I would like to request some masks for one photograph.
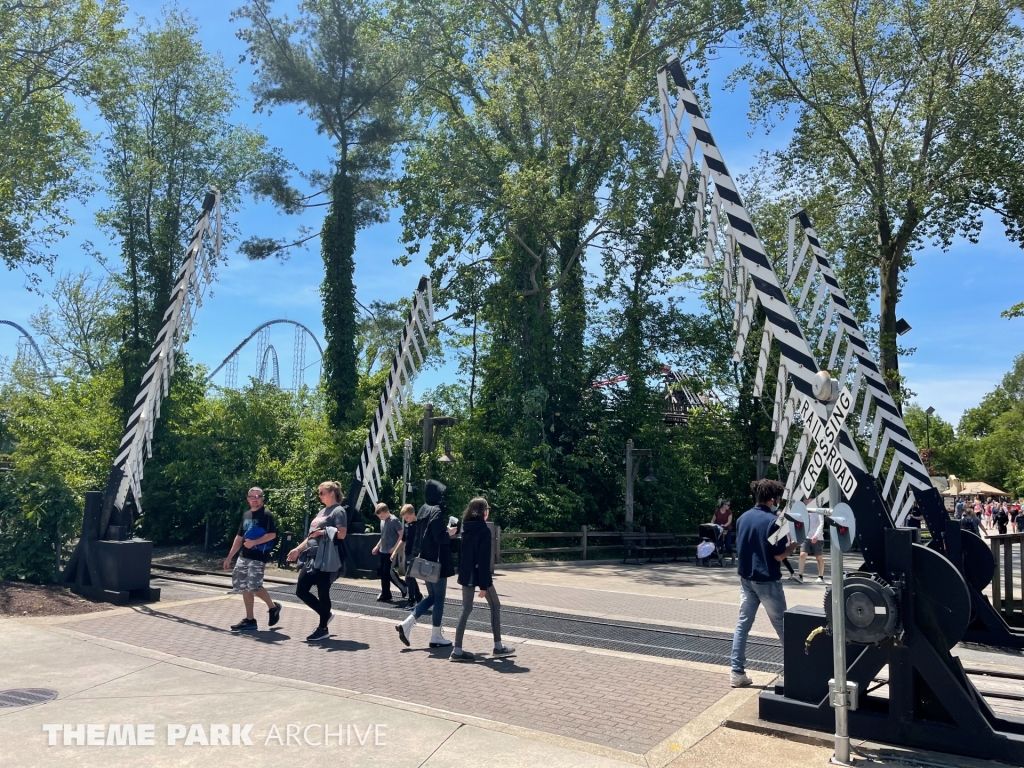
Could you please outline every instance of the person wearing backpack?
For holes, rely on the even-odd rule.
[[[259,597],[267,604],[269,612],[269,625],[274,626],[279,621],[281,605],[273,601],[263,585],[265,567],[278,535],[274,516],[264,508],[264,491],[254,486],[247,492],[247,499],[250,509],[245,512],[229,552],[222,565],[224,571],[232,570],[232,582],[234,591],[242,594],[247,617],[231,627],[232,631],[255,631],[258,627],[254,614],[254,598]],[[230,563],[237,553],[238,557],[233,570]]]
[[[474,606],[474,598],[477,592],[487,601],[490,611],[493,645],[492,657],[511,656],[516,650],[503,644],[501,638],[500,612],[501,608],[491,572],[492,552],[491,534],[486,522],[490,509],[486,498],[478,497],[470,501],[463,514],[462,544],[458,580],[462,588],[463,609],[457,627],[454,645],[450,660],[454,662],[471,662],[475,660],[475,654],[463,650],[462,644],[466,627]]]
[[[288,562],[302,562],[296,587],[296,596],[318,614],[319,622],[315,631],[306,638],[308,642],[318,641],[329,636],[328,626],[334,617],[331,609],[330,586],[342,566],[344,555],[339,551],[347,534],[346,510],[341,505],[341,485],[335,481],[327,481],[319,484],[318,491],[321,502],[325,505],[311,522],[307,538],[287,554]],[[317,589],[317,598],[312,597],[311,590],[314,585]]]

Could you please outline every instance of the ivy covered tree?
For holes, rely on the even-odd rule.
[[[384,191],[394,145],[404,134],[398,106],[405,89],[406,56],[382,38],[378,6],[365,0],[306,0],[300,4],[296,22],[272,15],[272,0],[251,0],[231,16],[249,23],[237,36],[246,43],[249,61],[257,68],[253,87],[257,110],[292,103],[302,105],[316,122],[319,131],[332,137],[337,152],[330,175],[313,174],[329,196],[329,208],[320,237],[325,273],[321,289],[326,346],[323,364],[331,424],[339,430],[348,424],[357,384],[357,311],[353,278],[356,231],[361,227],[384,220]],[[267,185],[264,191],[287,211],[301,209],[313,196],[303,197],[282,181]],[[265,239],[251,240],[245,249],[251,258],[262,258],[289,246]]]
[[[162,320],[184,251],[204,197],[211,184],[221,191],[224,215],[228,217],[252,179],[281,171],[282,161],[258,132],[233,124],[228,117],[238,101],[229,70],[220,57],[206,53],[199,42],[196,21],[174,9],[155,26],[142,26],[124,46],[112,50],[104,61],[102,88],[97,100],[108,131],[102,148],[103,172],[109,204],[98,213],[98,221],[119,247],[125,270],[120,277],[123,290],[122,409],[129,409]]]
[[[588,255],[617,233],[616,206],[631,164],[657,164],[651,124],[644,118],[653,98],[653,72],[668,51],[687,48],[698,65],[707,47],[740,19],[739,3],[653,2],[648,3],[541,0],[510,7],[499,3],[427,1],[396,4],[391,13],[397,33],[423,58],[415,73],[414,109],[428,124],[420,140],[410,145],[398,196],[404,207],[405,238],[414,253],[426,239],[436,284],[449,285],[441,300],[456,304],[457,319],[484,345],[473,344],[474,404],[484,410],[482,427],[512,446],[520,462],[538,467],[540,482],[567,482],[578,491],[587,486],[580,473],[593,460],[592,429],[602,406],[590,393],[597,370],[588,350],[588,318],[594,298],[588,287]],[[483,379],[477,396],[475,384],[477,370]]]

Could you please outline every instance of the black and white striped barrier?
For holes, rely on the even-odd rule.
[[[778,465],[800,408],[809,409],[822,424],[828,421],[826,406],[814,397],[813,386],[819,367],[795,313],[758,236],[678,59],[674,55],[658,73],[658,89],[666,141],[661,161],[660,176],[668,173],[684,119],[689,121],[688,141],[683,146],[675,206],[682,206],[698,148],[702,156],[693,231],[698,235],[704,231],[704,212],[711,194],[706,233],[705,266],[711,268],[720,253],[723,270],[722,295],[734,301],[734,326],[737,336],[734,359],[741,359],[758,302],[766,316],[755,381],[755,396],[761,396],[773,341],[781,352],[772,422],[776,438],[770,461]],[[797,442],[784,498],[792,498],[810,447],[810,431],[805,427]],[[867,471],[849,430],[843,424],[839,432],[837,448],[831,449],[846,463]],[[679,100],[674,110],[670,106],[669,75]]]
[[[828,370],[834,370],[841,358],[842,364],[838,381],[844,385],[853,372],[852,399],[856,403],[863,387],[859,425],[862,432],[867,433],[870,426],[868,454],[875,459],[872,474],[879,478],[888,455],[889,461],[882,496],[889,502],[894,524],[901,526],[914,503],[914,495],[908,492],[910,486],[928,490],[932,485],[927,471],[843,291],[806,212],[799,209],[790,219],[787,267],[788,289],[792,290],[803,281],[798,307],[803,308],[813,290],[817,293],[809,317],[810,322],[815,322],[824,306],[825,314],[818,337],[817,350],[824,351],[832,334]],[[796,223],[803,229],[804,237],[799,252],[794,255]],[[894,486],[898,471],[903,475],[899,485]],[[847,340],[845,350],[841,353],[843,339]],[[873,418],[869,418],[872,403],[874,407]]]
[[[418,373],[417,358],[421,368],[429,347],[428,334],[434,325],[431,280],[424,276],[420,280],[413,298],[398,350],[394,354],[390,371],[379,401],[356,472],[356,479],[361,485],[354,507],[358,510],[366,494],[376,505],[383,477],[387,475],[387,463],[384,450],[389,458],[392,454],[392,442],[399,443],[394,420],[402,426],[402,411],[412,391],[412,383]]]
[[[141,484],[145,462],[152,454],[152,439],[155,422],[159,417],[162,399],[168,395],[169,381],[174,371],[175,353],[180,351],[193,323],[195,312],[201,305],[203,293],[211,281],[210,265],[206,250],[211,247],[215,259],[219,259],[221,244],[220,196],[218,190],[211,190],[204,198],[202,212],[195,226],[170,296],[170,303],[163,316],[163,324],[158,335],[115,458],[109,486],[113,486],[112,506],[120,511],[130,490],[137,509],[141,511]],[[110,505],[105,503],[104,525],[111,512]]]

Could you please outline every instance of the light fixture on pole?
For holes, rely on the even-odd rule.
[[[443,463],[447,464],[456,463],[456,458],[452,457],[448,431],[445,432],[445,445],[444,454],[438,458],[438,463]]]
[[[657,482],[657,478],[654,474],[653,465],[653,459],[650,460],[649,467],[649,471],[647,475],[643,480],[643,482],[652,483]]]
[[[896,333],[900,336],[904,335],[909,332],[912,328],[908,322],[904,318],[899,318],[896,323],[895,329]]]

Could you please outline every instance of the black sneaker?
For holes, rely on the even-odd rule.
[[[391,603],[393,598],[389,595],[387,596],[381,594],[376,600],[376,602]]]
[[[258,627],[257,620],[246,618],[236,624],[231,626],[231,631],[255,631]]]
[[[280,618],[281,609],[281,605],[274,601],[274,607],[269,610],[269,626],[273,626],[277,624]]]
[[[466,651],[453,651],[449,659],[452,662],[475,662],[475,655]]]
[[[329,630],[325,627],[318,627],[313,633],[306,638],[307,642],[317,641],[325,638],[329,636]]]
[[[499,648],[495,647],[492,652],[492,657],[510,656],[515,654],[515,648],[503,645]]]

